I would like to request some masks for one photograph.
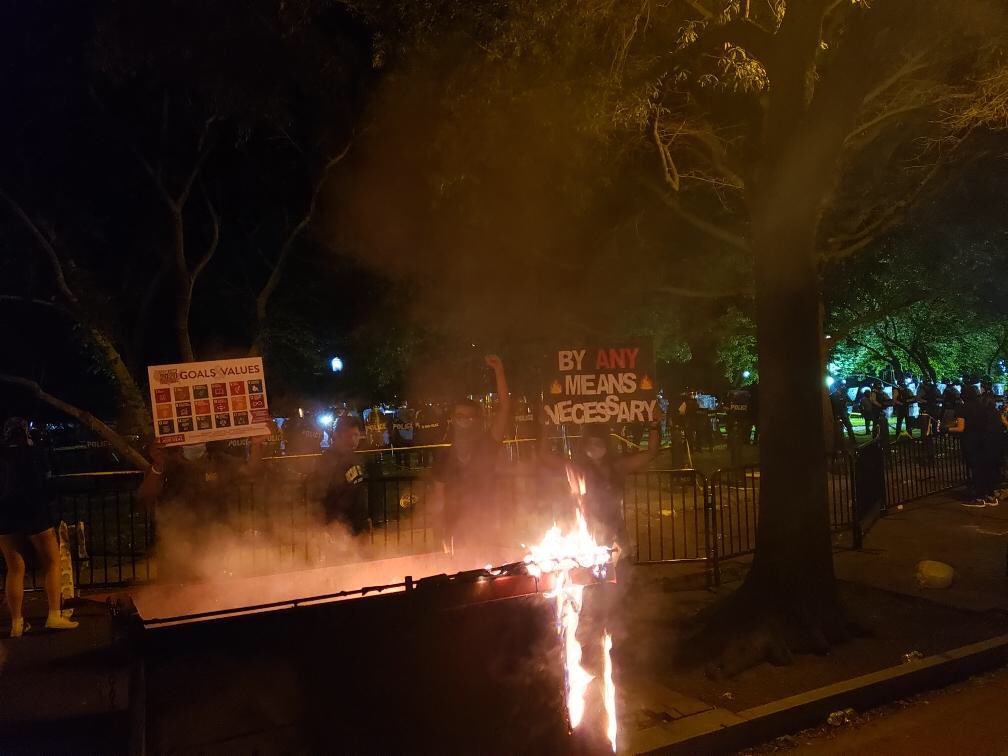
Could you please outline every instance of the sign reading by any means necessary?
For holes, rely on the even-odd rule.
[[[550,354],[544,398],[544,409],[548,422],[555,425],[564,424],[651,422],[657,418],[657,395],[654,360],[650,349],[636,346],[560,349]]]
[[[257,357],[164,365],[149,366],[148,370],[155,436],[159,443],[168,446],[198,443],[215,440],[270,435],[271,429],[262,359]]]

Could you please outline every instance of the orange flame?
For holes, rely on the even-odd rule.
[[[613,752],[616,753],[617,724],[616,711],[616,691],[612,671],[611,651],[612,647],[612,635],[606,630],[602,641],[604,666],[603,677],[603,697],[607,720],[607,736],[611,744]]]
[[[575,511],[576,521],[574,528],[564,534],[556,524],[549,529],[540,543],[531,546],[524,560],[528,573],[536,577],[546,574],[554,574],[554,589],[546,597],[556,599],[557,631],[563,645],[567,712],[571,728],[577,728],[584,718],[587,689],[596,678],[582,666],[582,648],[576,637],[583,600],[584,587],[573,581],[570,571],[578,567],[591,569],[595,577],[603,577],[613,555],[609,548],[596,542],[589,530],[579,501],[585,493],[585,479],[567,468],[572,494],[579,502]],[[604,661],[603,696],[607,718],[607,736],[615,752],[616,734],[615,696],[610,651],[612,645],[610,633],[606,632],[602,640]]]

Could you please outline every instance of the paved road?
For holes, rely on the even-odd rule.
[[[934,755],[968,754],[972,756],[1008,754],[1008,668],[995,673],[980,676],[946,689],[921,695],[905,708],[892,707],[871,712],[862,723],[812,738],[797,736],[798,747],[792,753],[822,756],[839,754]]]

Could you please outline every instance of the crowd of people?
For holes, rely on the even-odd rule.
[[[853,388],[843,379],[835,381],[830,397],[837,438],[841,444],[845,435],[852,443],[856,439],[849,414],[853,406],[859,411],[864,421],[865,432],[871,439],[886,442],[890,436],[890,416],[895,419],[895,434],[912,438],[915,430],[928,450],[934,435],[950,432],[960,439],[964,459],[970,472],[971,498],[963,504],[968,507],[998,506],[1001,463],[1008,443],[1005,432],[1008,427],[1008,404],[990,379],[967,382],[948,380],[937,382],[927,378],[917,381],[911,376],[904,376],[888,387],[876,378]]]

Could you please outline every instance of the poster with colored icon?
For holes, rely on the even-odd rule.
[[[172,446],[271,434],[264,370],[261,357],[149,366],[148,370],[155,439],[163,445]]]
[[[658,418],[657,391],[653,353],[650,348],[635,344],[623,344],[611,347],[570,347],[550,351],[546,367],[543,406],[547,422],[553,425],[604,423],[613,425],[638,422],[652,422]]]

